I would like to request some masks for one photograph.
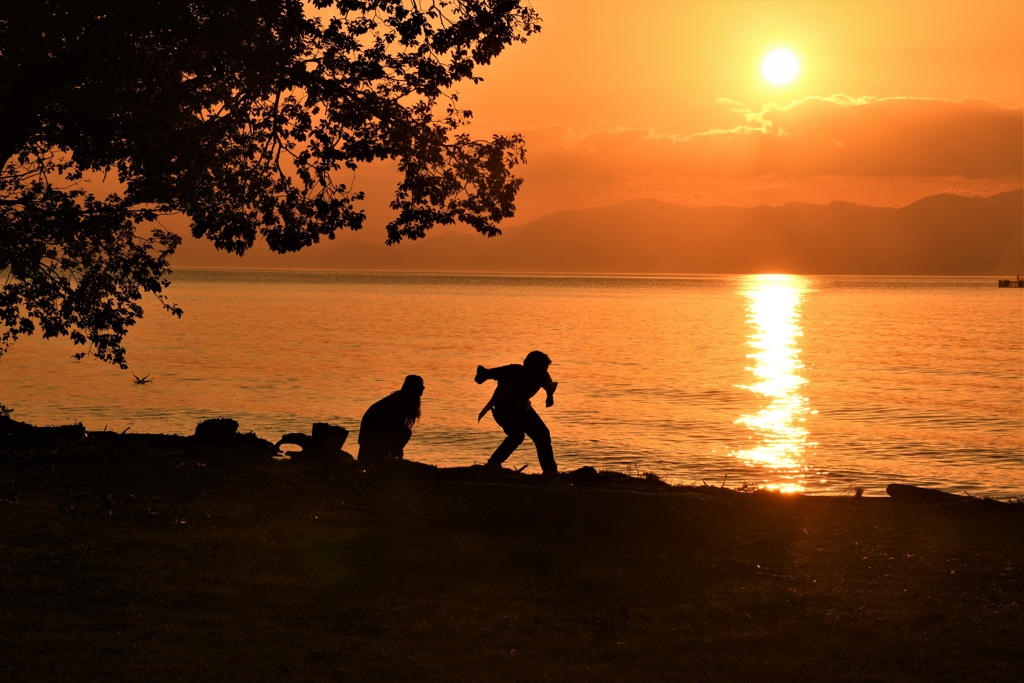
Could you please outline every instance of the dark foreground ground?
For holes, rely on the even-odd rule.
[[[0,680],[273,681],[747,680],[1016,681],[1022,677],[1024,518],[1023,506],[964,499],[938,504],[882,498],[819,498],[667,486],[658,480],[583,469],[553,478],[471,468],[439,469],[407,462],[373,469],[351,462],[280,462],[254,437],[206,446],[188,438],[93,434],[86,441],[16,438],[0,441]]]

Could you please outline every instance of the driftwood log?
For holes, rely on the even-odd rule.
[[[966,497],[938,490],[902,484],[889,484],[886,489],[887,494],[894,499],[928,503],[944,503],[963,502]]]
[[[82,423],[58,426],[45,426],[39,427],[14,420],[7,415],[0,414],[0,449],[7,446],[22,448],[51,448],[86,442],[87,433]]]
[[[289,453],[290,457],[297,460],[322,459],[338,457],[351,460],[352,456],[342,449],[349,433],[346,428],[326,423],[318,422],[312,424],[312,435],[301,433],[287,433],[274,445],[277,449],[286,444],[299,446],[302,451]]]

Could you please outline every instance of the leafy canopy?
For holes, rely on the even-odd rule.
[[[522,181],[512,171],[526,159],[520,135],[474,139],[464,130],[472,112],[459,109],[455,83],[479,80],[476,68],[540,29],[538,15],[520,0],[76,0],[0,3],[0,102],[5,103],[5,125],[0,128],[0,356],[21,336],[40,329],[44,337],[65,336],[94,356],[126,368],[123,338],[143,312],[140,301],[147,292],[175,316],[182,313],[164,294],[170,272],[168,261],[181,239],[161,226],[159,217],[178,212],[189,219],[193,236],[209,238],[220,249],[243,255],[259,236],[276,252],[294,251],[363,225],[362,193],[349,187],[355,170],[374,160],[395,160],[400,176],[391,206],[397,213],[387,227],[389,244],[422,237],[433,225],[463,222],[486,236],[499,235],[498,222],[514,214],[514,200]]]

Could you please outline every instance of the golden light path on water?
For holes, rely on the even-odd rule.
[[[807,381],[802,375],[803,366],[799,341],[803,333],[800,321],[800,307],[808,287],[807,278],[787,275],[753,275],[743,279],[738,293],[746,299],[747,321],[751,328],[747,343],[754,351],[746,356],[755,362],[748,369],[756,381],[749,385],[737,385],[769,400],[766,406],[754,414],[741,415],[735,422],[754,431],[754,446],[730,453],[750,466],[764,468],[769,471],[771,480],[765,483],[766,488],[787,492],[802,492],[809,472],[804,455],[816,446],[809,438],[805,417],[816,412],[810,409],[808,398],[802,391]]]

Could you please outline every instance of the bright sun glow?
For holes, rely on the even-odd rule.
[[[793,81],[799,72],[800,64],[796,55],[791,50],[780,48],[771,51],[764,58],[761,65],[762,74],[766,80],[775,85],[784,85]]]

